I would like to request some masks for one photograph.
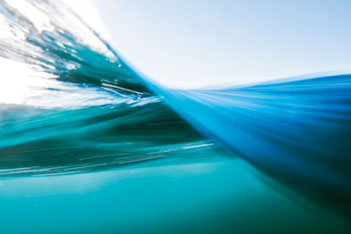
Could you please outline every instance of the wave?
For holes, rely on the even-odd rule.
[[[351,126],[351,74],[342,75],[313,77],[301,79],[297,78],[289,81],[277,81],[259,85],[219,90],[201,90],[179,91],[159,89],[158,91],[164,95],[165,102],[203,134],[215,139],[224,144],[239,156],[263,172],[276,180],[305,194],[324,200],[336,202],[343,209],[349,209],[351,200],[351,169],[350,146]]]
[[[8,68],[2,70],[0,104],[0,150],[1,176],[30,176],[61,174],[94,171],[149,160],[173,156],[180,157],[189,156],[195,152],[206,155],[212,153],[216,146],[209,140],[203,137],[169,108],[161,102],[162,97],[154,95],[147,87],[139,75],[126,65],[109,44],[87,25],[69,8],[55,2],[27,1],[25,5],[11,1],[0,3],[2,27],[0,33],[0,53],[2,66]],[[33,14],[40,15],[37,19]]]
[[[168,157],[188,158],[193,157],[209,157],[221,154],[241,157],[271,178],[312,197],[341,206],[351,207],[351,163],[350,159],[351,113],[351,74],[314,76],[218,90],[173,90],[164,88],[141,75],[129,66],[105,40],[68,7],[56,2],[29,0],[24,8],[19,1],[2,1],[0,5],[0,53],[2,68],[0,104],[0,176],[33,176],[85,172],[106,169],[128,164]]]

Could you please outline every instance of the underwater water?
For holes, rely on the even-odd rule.
[[[0,221],[0,231],[25,233],[70,232],[177,233],[181,232],[294,233],[298,232],[317,233],[350,233],[351,181],[350,141],[351,131],[351,74],[313,75],[245,86],[213,90],[171,90],[157,84],[128,65],[104,39],[69,8],[56,1],[0,1],[0,203],[3,211]]]

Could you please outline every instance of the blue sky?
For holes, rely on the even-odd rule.
[[[351,1],[322,1],[295,0],[291,1],[266,1],[254,0],[238,1],[222,0],[218,1],[200,0],[187,1],[183,0],[130,0],[126,1],[110,0],[91,0],[95,6],[100,19],[109,35],[109,40],[118,51],[135,67],[153,79],[167,86],[186,88],[243,84],[316,72],[330,71],[351,70],[351,46],[349,42],[351,38]]]

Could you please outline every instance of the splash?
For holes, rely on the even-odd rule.
[[[211,141],[204,138],[161,102],[162,97],[154,95],[145,85],[140,76],[131,69],[103,39],[67,7],[52,2],[32,1],[17,2],[5,1],[0,6],[0,17],[2,24],[0,31],[0,52],[3,77],[0,82],[0,140],[1,167],[0,176],[48,175],[86,172],[149,160],[173,156],[184,157],[202,151],[206,155],[212,152],[216,147]]]

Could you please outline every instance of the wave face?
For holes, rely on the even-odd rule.
[[[6,1],[0,3],[0,50],[2,73],[0,88],[0,166],[0,176],[49,175],[94,171],[143,161],[172,156],[183,157],[193,155],[195,151],[201,155],[213,154],[214,144],[202,136],[160,101],[162,98],[151,93],[138,74],[128,67],[112,48],[94,31],[67,7],[52,1],[28,1],[22,2]]]
[[[280,81],[257,85],[218,90],[172,90],[163,88],[141,76],[123,61],[111,46],[67,7],[52,1],[1,1],[0,6],[0,63],[2,67],[0,85],[0,175],[5,177],[12,176],[37,176],[89,172],[134,163],[168,157],[176,158],[209,157],[224,155],[223,150],[244,159],[269,177],[309,196],[348,210],[351,205],[351,162],[350,158],[351,114],[351,75],[315,76]]]
[[[351,130],[351,75],[345,74],[343,75],[325,76],[306,78],[297,78],[244,87],[219,90],[199,90],[181,91],[159,90],[165,97],[166,102],[183,117],[205,135],[216,139],[223,143],[239,156],[245,159],[267,175],[304,193],[321,199],[337,203],[342,209],[351,207],[351,160],[350,156],[351,148],[350,142]]]

